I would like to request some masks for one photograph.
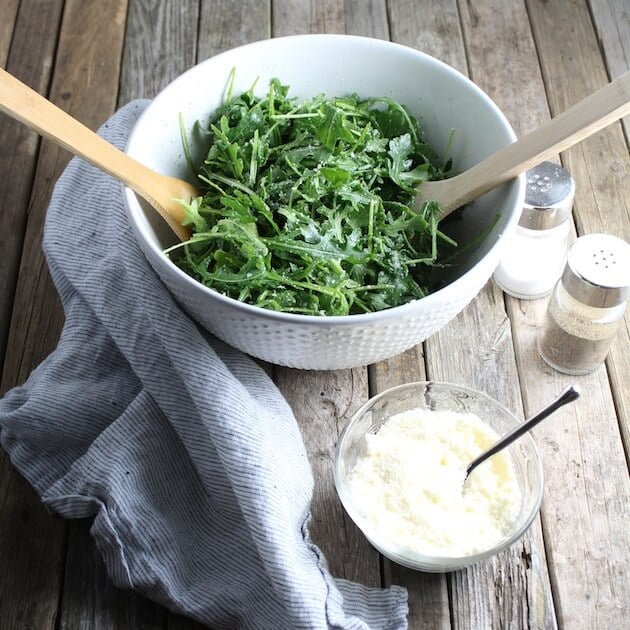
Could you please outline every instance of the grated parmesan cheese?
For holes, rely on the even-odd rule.
[[[401,547],[426,555],[464,556],[488,549],[502,539],[519,513],[521,502],[521,492],[510,457],[505,451],[496,454],[477,468],[470,476],[463,491],[466,467],[473,459],[497,440],[500,436],[476,415],[469,413],[416,409],[395,415],[388,419],[377,433],[366,436],[366,448],[355,464],[350,479],[350,491],[357,508],[374,528],[386,532]]]

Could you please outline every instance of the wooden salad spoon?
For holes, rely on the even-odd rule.
[[[426,201],[439,201],[443,218],[458,208],[552,157],[626,115],[630,114],[630,71],[621,76],[547,122],[537,129],[513,143],[504,147],[469,169],[449,179],[422,183],[413,205],[416,210],[420,210]]]
[[[188,202],[199,194],[194,186],[185,181],[158,173],[140,163],[106,141],[68,114],[8,73],[0,68],[0,110],[71,152],[85,159],[100,169],[121,181],[149,203],[165,220],[181,241],[190,239],[190,229],[181,225],[184,218],[183,207],[175,200],[180,199]]]

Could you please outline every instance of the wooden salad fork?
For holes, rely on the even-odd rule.
[[[185,181],[158,173],[140,163],[109,143],[58,107],[5,71],[0,68],[0,110],[74,154],[81,157],[122,182],[147,201],[164,219],[180,240],[184,241],[190,239],[190,229],[182,225],[184,211],[178,199],[188,202],[199,194],[194,186]]]
[[[423,183],[413,205],[416,210],[420,210],[426,201],[439,201],[442,210],[441,219],[464,205],[579,142],[626,115],[630,114],[630,71],[626,73],[563,112],[524,137],[492,154],[487,158],[464,172],[448,179]]]

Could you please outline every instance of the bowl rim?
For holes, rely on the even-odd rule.
[[[201,292],[204,296],[213,298],[226,306],[246,314],[260,316],[275,321],[290,324],[307,324],[315,326],[332,326],[339,327],[373,323],[392,317],[412,317],[419,302],[428,307],[440,302],[445,292],[456,292],[474,276],[479,266],[501,244],[499,237],[482,258],[464,273],[443,287],[422,298],[397,306],[374,312],[344,315],[311,315],[276,311],[236,300],[204,285],[187,274],[173,263],[153,239],[146,238],[134,218],[137,213],[143,213],[138,197],[129,187],[124,187],[125,206],[130,224],[143,249],[147,246],[154,257],[162,262],[175,277],[189,288]],[[199,68],[215,63],[217,59],[248,49],[255,50],[261,46],[280,45],[287,41],[321,40],[329,45],[335,42],[355,42],[365,45],[404,51],[440,68],[466,84],[496,115],[497,121],[513,142],[518,139],[511,125],[496,103],[478,86],[463,73],[437,58],[409,46],[387,40],[347,34],[320,34],[294,35],[263,39],[226,50],[212,56],[188,69],[163,88],[151,101],[139,117],[129,135],[125,149],[127,153],[135,138],[135,134],[152,110],[160,105],[165,93],[178,89],[179,83],[184,82],[188,75],[199,72]],[[517,185],[517,208],[522,206],[525,196],[525,174],[522,174],[504,185]],[[520,213],[515,210],[505,226],[502,234],[511,229],[517,224]]]
[[[341,432],[336,445],[333,467],[334,484],[339,498],[346,512],[372,545],[385,556],[398,563],[411,569],[432,572],[454,571],[466,567],[495,555],[509,547],[521,538],[529,528],[540,511],[544,490],[544,471],[539,450],[530,433],[525,434],[518,440],[528,442],[533,454],[533,461],[540,481],[535,490],[534,507],[518,528],[508,536],[504,537],[493,547],[476,553],[462,556],[442,555],[428,555],[416,552],[391,549],[381,543],[382,538],[377,530],[366,523],[355,506],[348,490],[341,480],[341,448],[353,424],[373,405],[380,400],[401,391],[434,386],[456,390],[485,399],[514,419],[516,425],[521,422],[513,412],[486,393],[468,386],[446,381],[427,380],[410,382],[391,387],[371,397],[355,411]]]

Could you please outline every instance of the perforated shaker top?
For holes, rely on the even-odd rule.
[[[561,280],[568,293],[584,304],[600,307],[611,307],[624,303],[630,295],[630,245],[622,239],[611,235],[595,233],[579,237],[569,249],[566,266]]]
[[[568,219],[571,214],[575,190],[575,184],[571,175],[562,167],[552,162],[545,161],[526,172],[526,191],[525,200],[519,224],[522,227],[534,230],[546,230],[556,227]]]

